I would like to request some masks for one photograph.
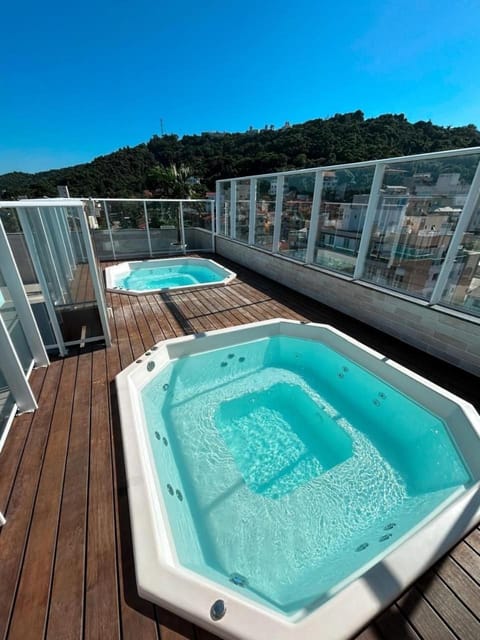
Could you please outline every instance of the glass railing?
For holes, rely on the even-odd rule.
[[[243,243],[295,260],[437,305],[445,306],[480,317],[480,147],[422,155],[217,181],[217,233]]]
[[[282,209],[280,221],[280,236],[278,248],[279,253],[300,260],[305,260],[310,225],[316,174],[312,173],[291,174],[284,177],[282,189]]]
[[[90,214],[89,219],[91,232],[97,255],[101,260],[111,260],[154,257],[188,252],[211,251],[212,247],[214,212],[214,200],[165,200],[143,199],[102,199],[89,201]]]
[[[61,356],[65,355],[68,346],[103,340],[108,344],[110,339],[106,306],[103,296],[98,267],[92,245],[89,229],[104,226],[108,229],[105,214],[101,207],[87,207],[81,200],[44,199],[17,201],[13,207],[0,203],[0,217],[7,232],[6,238],[17,264],[21,265],[19,272],[34,316],[44,344],[47,349],[58,349]],[[108,235],[104,239],[112,245]]]

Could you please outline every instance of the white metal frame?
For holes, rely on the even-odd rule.
[[[0,270],[13,301],[28,344],[32,354],[36,366],[48,366],[49,360],[36,322],[30,305],[9,243],[3,225],[0,220]]]
[[[480,194],[480,162],[479,162],[462,212],[458,221],[445,258],[434,288],[430,297],[430,304],[436,304],[440,302],[442,295],[447,284],[449,275],[465,233],[467,229],[478,202]]]
[[[374,222],[377,210],[377,206],[380,198],[385,170],[385,164],[376,164],[375,171],[371,187],[364,226],[362,230],[361,238],[355,267],[353,279],[360,279],[363,274],[366,259],[369,249]]]
[[[51,198],[51,199],[12,201],[0,201],[0,208],[15,208],[17,212],[31,257],[41,288],[44,293],[44,301],[53,332],[56,341],[56,345],[48,345],[48,348],[58,347],[60,355],[64,357],[67,353],[67,347],[58,320],[48,285],[37,250],[34,235],[26,211],[34,209],[39,216],[40,222],[44,230],[44,221],[41,215],[42,208],[56,209],[55,220],[63,219],[67,226],[66,214],[71,210],[77,210],[80,228],[78,232],[82,235],[88,264],[94,290],[102,328],[103,335],[86,340],[86,342],[104,339],[108,347],[111,343],[111,339],[105,297],[102,283],[98,271],[86,214],[83,206],[92,200]],[[68,244],[63,236],[62,227],[59,221],[58,228],[59,240],[65,244],[65,260],[69,257]],[[81,340],[76,341],[69,341],[68,345],[79,344]],[[68,238],[68,227],[64,228]],[[54,260],[55,254],[51,253],[50,257]],[[72,256],[76,255],[72,246]],[[51,239],[47,235],[47,244]],[[57,265],[53,264],[55,270]]]
[[[257,178],[252,178],[250,182],[250,191],[249,214],[249,222],[248,245],[254,245],[255,239],[255,227],[256,205],[257,193],[256,195],[257,187]]]
[[[185,232],[184,226],[183,207],[183,201],[180,201],[179,206],[179,219],[180,233],[180,237],[182,252],[185,256],[186,253]]]
[[[107,200],[103,199],[102,202],[103,202],[106,221],[108,231],[111,244],[112,250],[113,259],[116,260],[117,259],[114,242],[110,223],[110,218],[107,205]],[[149,236],[150,238],[150,233]]]
[[[310,221],[310,226],[308,234],[307,246],[305,260],[306,263],[313,263],[315,256],[315,249],[317,240],[319,217],[319,213],[321,201],[321,197],[323,188],[323,171],[319,170],[316,173]]]
[[[230,215],[229,219],[230,227],[230,233],[232,238],[236,240],[236,225],[235,221],[236,219],[237,197],[237,180],[231,183]]]
[[[103,335],[107,347],[111,346],[111,339],[110,328],[107,313],[107,308],[104,290],[99,277],[93,246],[92,239],[89,230],[86,213],[82,204],[79,208],[79,219],[82,233],[93,286],[97,302],[97,306],[103,331]]]
[[[145,200],[143,203],[145,222],[147,234],[147,239],[149,254],[151,258],[153,254],[152,252],[152,248],[150,232],[149,221],[149,217],[147,203]]]
[[[279,175],[277,180],[275,204],[274,225],[274,229],[272,241],[272,253],[277,254],[279,251],[281,228],[281,222],[283,205],[284,195],[284,175]]]
[[[25,374],[21,363],[2,316],[0,314],[0,351],[2,359],[2,372],[20,413],[34,411],[37,407],[36,400]]]
[[[211,226],[210,230],[211,234],[211,247],[212,253],[215,253],[216,248],[215,243],[215,201],[211,200],[210,201],[210,214]]]

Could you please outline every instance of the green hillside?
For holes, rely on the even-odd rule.
[[[181,138],[175,135],[153,136],[148,143],[124,148],[81,165],[33,174],[14,172],[0,176],[0,195],[7,200],[22,195],[30,197],[57,196],[56,184],[68,184],[71,196],[99,196],[122,197],[141,196],[146,189],[154,190],[157,195],[167,195],[163,182],[157,178],[163,173],[158,168],[172,165],[188,167],[190,174],[199,178],[204,189],[214,189],[215,179],[366,160],[480,145],[480,131],[473,125],[458,127],[441,127],[426,121],[411,123],[402,115],[385,114],[374,118],[365,119],[361,110],[353,113],[339,114],[327,119],[317,119],[293,126],[288,125],[276,130],[272,127],[240,133],[207,132],[200,135],[186,135]]]

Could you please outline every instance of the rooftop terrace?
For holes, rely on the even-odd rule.
[[[478,380],[480,366],[480,147],[361,163],[218,181],[215,200],[51,199],[0,203],[0,526],[3,513],[8,521],[0,530],[0,639],[133,638],[208,640],[211,634],[139,598],[136,587],[124,463],[114,377],[159,340],[278,317],[329,324],[472,403],[480,411]],[[470,640],[480,638],[480,530],[476,528],[359,636],[364,640],[397,638]],[[121,260],[164,257],[179,254],[210,256],[239,275],[228,287],[133,296],[105,291],[102,269]],[[478,495],[461,517],[467,524],[479,508]]]
[[[123,460],[114,381],[116,374],[158,341],[172,337],[277,317],[329,323],[473,403],[479,411],[478,378],[381,332],[218,255],[213,258],[239,275],[228,287],[179,293],[132,296],[107,293],[113,346],[106,348],[92,343],[70,349],[67,357],[53,360],[48,368],[34,369],[29,380],[40,405],[37,411],[16,417],[0,456],[0,509],[7,517],[7,523],[0,531],[0,638],[7,640],[97,638],[113,639],[212,640],[213,635],[139,598],[136,591]],[[480,532],[478,527],[360,635],[361,640],[422,639],[472,639],[480,638]],[[78,293],[87,285],[78,273]]]

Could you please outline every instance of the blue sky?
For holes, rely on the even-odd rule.
[[[347,1],[303,0],[185,1],[164,3],[159,0],[81,0],[77,2],[28,0],[3,4],[0,46],[0,174],[11,170],[36,171],[85,162],[123,146],[144,142],[159,131],[162,118],[165,132],[181,135],[206,131],[242,131],[267,124],[283,125],[360,109],[369,117],[384,113],[404,113],[410,121],[431,119],[435,124],[450,125],[480,124],[480,36],[480,4],[477,0]]]

